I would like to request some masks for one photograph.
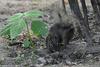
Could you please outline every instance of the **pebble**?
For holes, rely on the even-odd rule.
[[[99,43],[100,43],[100,35],[95,35],[93,38],[94,42]]]
[[[38,62],[41,64],[42,63],[46,63],[46,61],[43,57],[39,57],[41,58],[38,58]]]
[[[41,16],[37,17],[40,18],[44,18]]]
[[[93,55],[91,54],[89,54],[84,58],[88,59],[88,60],[93,58]]]
[[[44,17],[49,17],[46,15],[44,15]]]

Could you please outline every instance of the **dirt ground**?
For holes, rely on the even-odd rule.
[[[49,64],[45,66],[44,65],[45,60],[44,60],[43,56],[34,55],[34,56],[33,58],[31,51],[32,53],[33,49],[23,47],[23,44],[19,44],[12,46],[7,45],[9,44],[10,40],[9,36],[0,36],[0,66],[3,67],[100,67],[100,53],[97,55],[88,54],[85,59],[86,59],[84,63],[82,62],[83,63],[79,62],[81,63],[75,63],[75,64],[71,66],[67,65],[62,62],[57,64]],[[50,14],[51,13],[47,10],[45,9],[50,8],[51,8],[50,5],[59,0],[9,0],[11,1],[7,0],[0,0],[0,26],[0,30],[7,24],[11,22],[6,22],[4,21],[12,15],[16,13],[23,12],[35,9],[41,10],[47,14],[41,17],[36,19],[31,19],[34,20],[41,20],[45,22],[47,24],[48,28],[53,24],[55,24],[50,21],[52,20],[49,20]],[[96,23],[94,14],[91,12],[93,11],[90,3],[90,0],[86,0],[86,3],[88,8],[90,19],[89,17],[90,27],[92,29],[91,33],[94,34],[93,37],[94,41],[98,44],[100,44],[100,28],[99,28],[100,26],[95,26],[94,24]],[[37,46],[36,48],[37,50],[35,51],[38,51],[45,48],[45,41],[46,35],[42,35],[44,36],[40,36],[39,39],[37,39],[34,37],[33,37],[35,45]],[[19,61],[18,58],[18,54],[23,55],[28,55],[24,53],[26,52],[27,53],[31,53],[30,55],[26,56],[23,57],[25,58],[21,58],[23,59]],[[21,38],[20,36],[21,34],[13,41],[23,41],[24,37]],[[26,30],[26,29],[22,32],[24,33]],[[74,42],[73,40],[73,43],[77,43],[76,41]],[[27,37],[26,35],[25,40]],[[69,4],[65,5],[68,6],[68,5]]]

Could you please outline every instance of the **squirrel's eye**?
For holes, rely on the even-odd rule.
[[[53,45],[51,43],[50,47],[53,48]]]

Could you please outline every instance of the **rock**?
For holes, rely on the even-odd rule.
[[[38,60],[39,64],[44,63],[42,64],[46,63],[46,61],[43,57],[42,57],[38,58]]]
[[[88,59],[88,60],[93,58],[93,55],[92,54],[88,54],[88,56],[87,54],[85,58]]]
[[[72,65],[72,62],[69,60],[67,60],[65,61],[67,65]]]
[[[48,17],[48,15],[44,15],[44,17]]]
[[[97,61],[99,61],[100,59],[99,55],[98,57],[97,55],[94,59]]]
[[[46,56],[45,59],[46,59],[46,63],[49,64],[53,64],[54,63],[54,59],[50,56]]]
[[[94,42],[99,43],[100,43],[100,35],[95,35],[93,38]]]
[[[40,18],[44,18],[41,16],[37,17]]]
[[[70,58],[68,58],[65,60],[65,64],[70,65],[76,65],[77,63],[72,61]]]
[[[44,19],[43,18],[43,22],[44,22],[48,23],[48,21]]]

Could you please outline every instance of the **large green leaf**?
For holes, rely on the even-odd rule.
[[[0,35],[6,35],[10,34],[10,29],[13,23],[11,23],[7,24],[0,32]]]
[[[32,21],[31,23],[31,27],[32,31],[36,34],[48,34],[48,30],[44,27],[47,25],[42,22],[42,21],[36,20],[38,21]]]
[[[21,13],[17,13],[13,15],[8,19],[6,20],[7,22],[11,22],[16,20],[22,16],[24,14]]]
[[[28,17],[33,18],[38,17],[44,14],[43,12],[36,10],[32,10],[24,13],[25,17]]]
[[[22,19],[20,19],[18,20],[12,24],[10,31],[11,40],[12,39],[13,39],[19,34],[22,32],[25,26],[25,21]]]

